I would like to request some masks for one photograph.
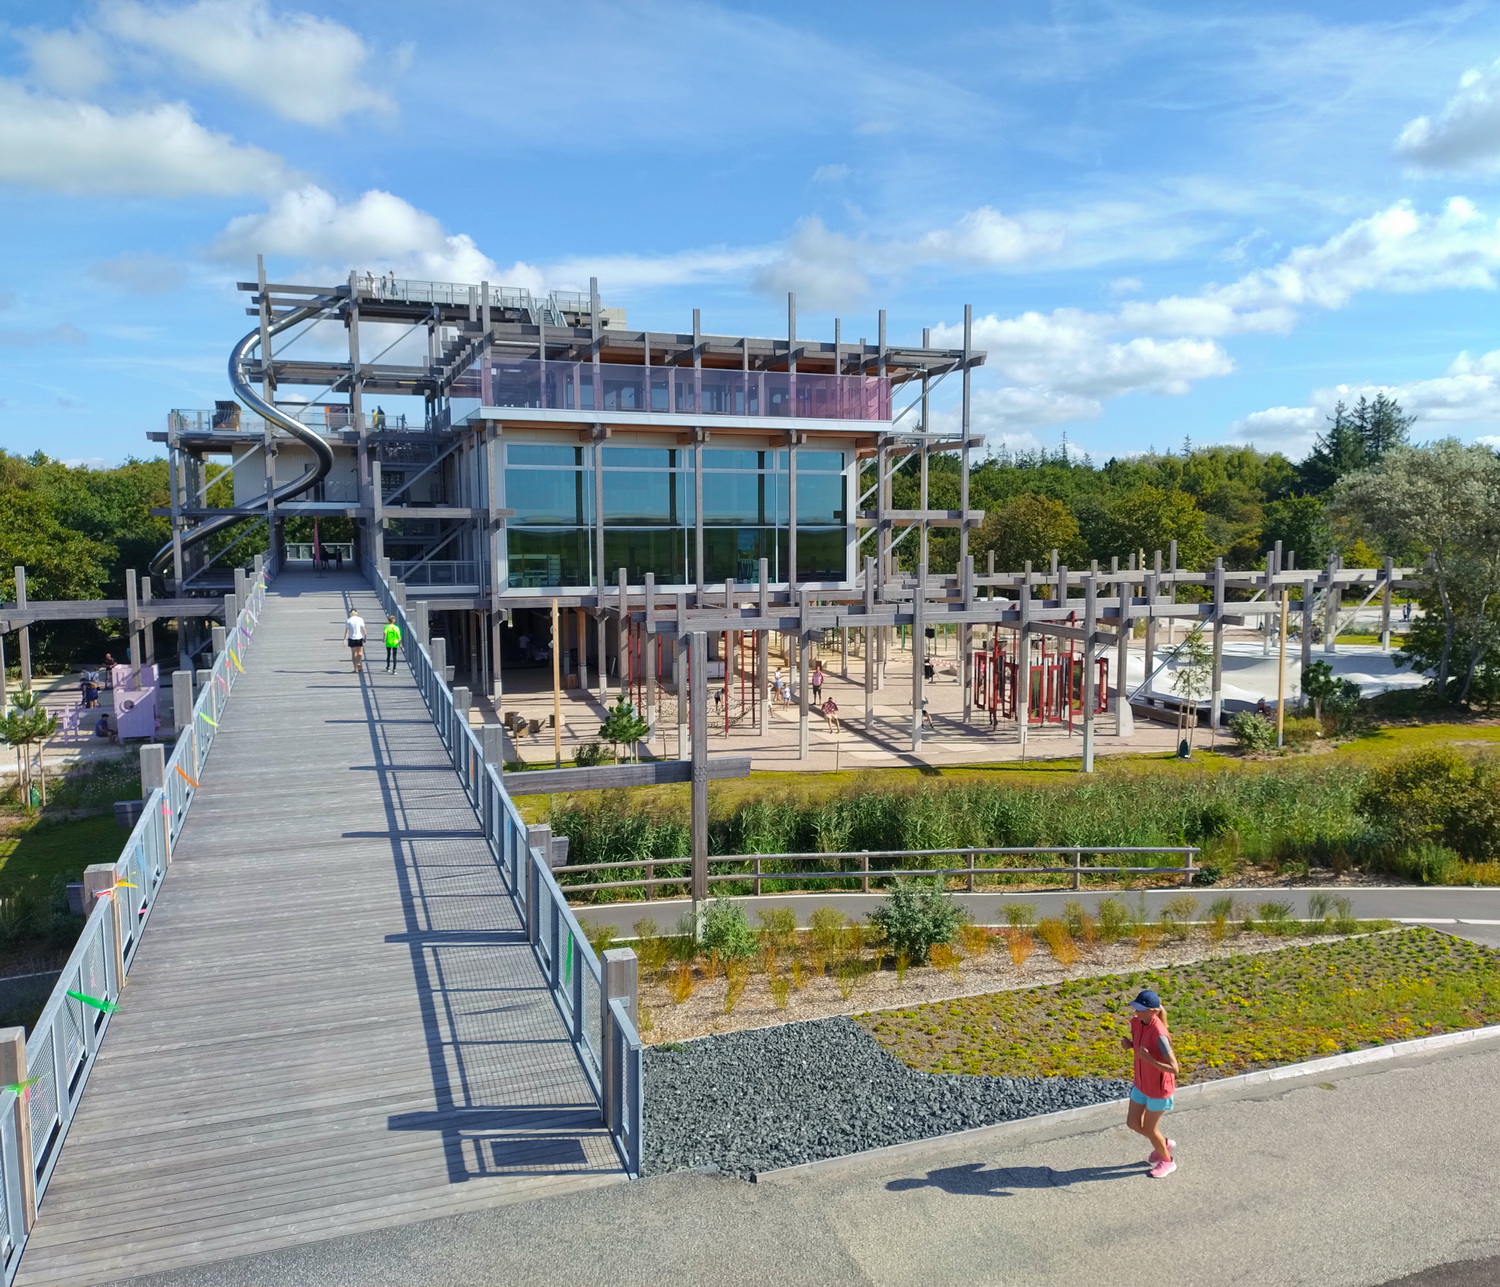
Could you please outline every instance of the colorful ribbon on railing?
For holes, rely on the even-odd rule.
[[[79,992],[69,990],[65,995],[98,1009],[107,1014],[115,1012],[118,1008],[117,1003],[104,999],[95,998]]]
[[[29,1088],[44,1078],[38,1076],[22,1082],[7,1085],[4,1089],[14,1092],[21,1096],[24,1102],[29,1102]]]
[[[576,950],[576,942],[569,930],[568,947],[565,969],[564,983],[570,986]]]
[[[239,672],[243,674],[244,672],[243,668],[236,653],[232,649],[228,650],[228,654]]]
[[[218,727],[218,722],[204,712],[200,712],[200,717],[213,727]]]
[[[199,789],[199,783],[185,772],[180,766],[174,766],[177,773],[195,790]]]

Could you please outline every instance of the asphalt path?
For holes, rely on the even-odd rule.
[[[1500,946],[1500,888],[1440,887],[1261,887],[1241,889],[1228,886],[1125,892],[1036,892],[955,894],[978,924],[1006,924],[1006,906],[1021,903],[1033,905],[1038,917],[1060,914],[1065,901],[1076,899],[1092,910],[1102,897],[1120,897],[1134,907],[1142,897],[1153,919],[1166,901],[1189,891],[1198,901],[1200,919],[1211,900],[1228,894],[1251,909],[1261,902],[1290,903],[1296,916],[1308,916],[1308,896],[1319,893],[1348,898],[1354,915],[1430,925],[1478,942]],[[591,924],[612,926],[620,936],[633,936],[633,923],[644,917],[654,920],[662,933],[671,932],[691,906],[685,898],[641,903],[577,906],[574,913]],[[795,909],[803,925],[819,906],[834,906],[856,920],[865,916],[885,900],[882,894],[813,893],[736,898],[750,912],[753,925],[756,911],[782,907]]]
[[[486,1287],[557,1282],[615,1287],[643,1284],[878,1284],[882,1287],[929,1287],[936,1283],[1056,1287],[1108,1281],[1112,1286],[1361,1287],[1477,1287],[1494,1283],[1500,1266],[1500,1186],[1494,1183],[1494,1158],[1500,1154],[1500,1114],[1489,1111],[1500,1070],[1500,1050],[1491,1045],[1409,1062],[1348,1069],[1294,1088],[1263,1086],[1226,1102],[1211,1100],[1171,1115],[1180,1169],[1163,1182],[1146,1178],[1141,1141],[1117,1124],[1117,1105],[1062,1138],[988,1137],[929,1142],[750,1184],[711,1175],[676,1175],[359,1235],[133,1281],[136,1287]]]

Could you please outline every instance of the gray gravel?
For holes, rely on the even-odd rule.
[[[689,1169],[714,1169],[748,1179],[763,1171],[1050,1112],[1126,1098],[1128,1081],[1085,1078],[1012,1078],[919,1073],[903,1065],[851,1018],[836,1017],[700,1039],[672,1048],[650,1047],[644,1055],[644,1174]]]

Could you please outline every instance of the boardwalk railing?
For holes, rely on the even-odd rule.
[[[765,882],[794,886],[812,881],[836,881],[870,893],[872,879],[880,886],[896,878],[937,878],[963,880],[967,892],[975,892],[977,881],[1021,875],[1047,875],[1071,880],[1072,889],[1082,889],[1085,877],[1105,875],[1180,876],[1190,885],[1197,871],[1198,847],[1169,847],[1073,846],[1069,847],[1020,847],[729,855],[708,857],[708,884],[739,883],[749,885],[751,894],[760,895]],[[668,886],[667,898],[679,887],[685,895],[690,879],[688,857],[669,857],[559,866],[552,869],[569,897],[607,890],[643,890],[647,900],[663,896],[661,886]],[[1181,856],[1183,865],[1108,865],[1084,861],[1085,855],[1095,859],[1104,855],[1148,855]],[[1019,866],[980,862],[983,857],[1047,855],[1069,860],[1045,865]],[[910,866],[914,859],[960,858],[965,865]],[[589,875],[643,871],[643,876],[590,882]],[[779,864],[812,864],[812,869],[777,870]],[[886,866],[883,860],[895,860],[903,865]]]
[[[82,932],[43,1011],[25,1040],[0,1044],[0,1124],[0,1258],[7,1287],[13,1280],[39,1204],[49,1181],[169,865],[223,711],[253,643],[269,577],[262,567],[251,581],[244,607],[226,633],[226,642],[194,704],[191,723],[182,730],[166,765],[165,785],[152,790],[120,856],[111,864],[96,864],[85,873],[86,920]]]
[[[511,896],[521,914],[527,938],[546,977],[550,991],[628,1174],[634,1178],[640,1175],[642,1103],[642,1044],[627,1003],[634,983],[613,994],[606,989],[604,968],[579,926],[551,870],[549,854],[531,844],[528,829],[501,782],[498,767],[487,762],[480,743],[433,658],[432,649],[405,611],[404,593],[398,594],[377,568],[366,570],[386,613],[395,616],[403,634],[403,650],[447,752],[482,823],[484,833]]]

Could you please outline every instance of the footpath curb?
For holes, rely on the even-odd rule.
[[[935,1152],[959,1152],[978,1144],[1005,1147],[1040,1142],[1119,1126],[1121,1099],[897,1144],[757,1173],[754,1183],[787,1183],[813,1176],[906,1159]],[[1180,1110],[1251,1098],[1268,1088],[1287,1089],[1347,1070],[1377,1071],[1381,1065],[1398,1066],[1403,1062],[1500,1041],[1500,1024],[1481,1028],[1414,1039],[1181,1087],[1175,1094],[1175,1107]]]

